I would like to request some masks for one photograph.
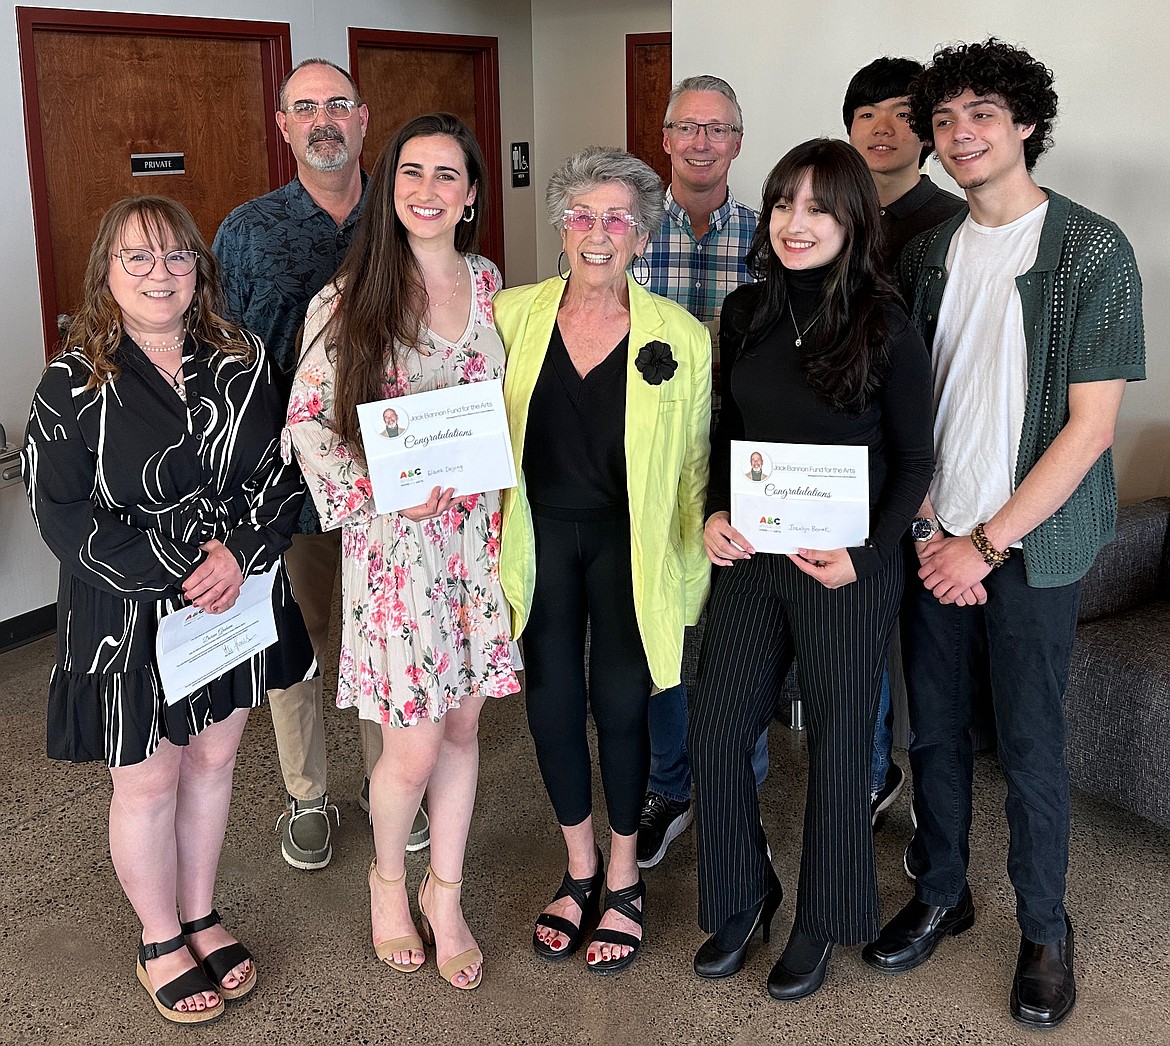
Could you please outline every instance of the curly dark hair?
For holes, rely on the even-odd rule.
[[[1052,126],[1057,114],[1057,99],[1052,71],[1025,51],[992,37],[981,43],[962,44],[944,48],[935,53],[930,65],[911,85],[912,129],[925,141],[933,140],[932,116],[934,108],[969,89],[979,96],[995,95],[1003,99],[1016,125],[1034,124],[1035,130],[1023,143],[1026,168],[1030,172],[1039,158],[1052,144]]]

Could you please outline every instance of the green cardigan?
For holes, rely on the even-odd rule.
[[[1145,355],[1141,281],[1131,246],[1116,224],[1045,188],[1049,202],[1033,267],[1015,279],[1021,300],[1026,345],[1028,386],[1014,482],[1018,486],[1068,421],[1068,386],[1073,383],[1145,378]],[[1113,537],[1117,497],[1111,452],[1103,453],[1065,503],[1022,540],[1028,585],[1054,588],[1077,581],[1087,572],[1099,550]],[[907,246],[898,265],[898,278],[912,318],[928,348],[932,348],[946,280],[946,257],[952,237],[969,214],[966,207],[945,223],[920,235]]]
[[[627,369],[625,450],[631,531],[631,560],[636,614],[654,685],[665,688],[679,684],[684,624],[696,624],[708,592],[711,568],[703,547],[703,513],[708,474],[711,391],[711,348],[708,330],[676,303],[650,293],[628,278],[631,320]],[[522,634],[532,603],[536,570],[533,524],[522,473],[527,416],[532,394],[544,361],[566,283],[555,277],[542,283],[503,291],[494,298],[495,323],[508,352],[504,391],[519,487],[504,492],[500,564],[501,582],[513,611],[513,636]],[[671,379],[658,385],[648,384],[634,365],[639,349],[653,340],[667,343],[679,366]]]

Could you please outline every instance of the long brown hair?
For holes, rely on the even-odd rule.
[[[779,199],[793,200],[806,173],[810,174],[813,197],[845,230],[845,242],[822,285],[818,308],[823,310],[823,319],[803,349],[802,365],[810,388],[835,411],[856,412],[865,408],[880,385],[885,361],[885,344],[889,334],[886,308],[899,297],[882,269],[880,212],[873,179],[861,155],[845,141],[823,138],[808,141],[791,149],[770,172],[763,186],[761,216],[746,259],[749,268],[763,283],[762,301],[749,330],[760,335],[783,317],[788,294],[785,271],[770,241],[770,218]]]
[[[111,206],[101,218],[85,271],[82,302],[71,322],[59,352],[79,349],[93,368],[87,387],[94,388],[117,378],[121,371],[113,357],[125,334],[122,313],[109,288],[107,277],[122,234],[129,224],[137,223],[144,235],[161,245],[172,239],[177,249],[197,252],[195,292],[185,317],[186,330],[197,340],[226,355],[250,361],[254,350],[239,327],[222,317],[225,309],[217,262],[187,208],[173,199],[157,196],[135,196],[122,199]]]
[[[486,202],[483,155],[472,131],[457,117],[446,112],[418,116],[403,126],[384,147],[368,183],[364,208],[350,249],[334,280],[342,295],[342,304],[321,333],[336,367],[334,424],[341,439],[359,460],[365,459],[357,417],[357,404],[386,398],[387,373],[397,371],[404,351],[416,350],[429,306],[423,274],[410,247],[407,232],[394,207],[394,188],[402,147],[413,138],[441,135],[453,138],[462,149],[470,186],[478,186],[472,217],[456,225],[454,247],[462,254],[475,247]]]

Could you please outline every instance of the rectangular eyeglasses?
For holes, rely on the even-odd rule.
[[[587,232],[592,230],[599,219],[603,230],[607,234],[622,235],[636,227],[640,223],[631,215],[624,212],[608,212],[598,215],[591,211],[568,209],[563,212],[562,220],[565,228],[580,232]]]

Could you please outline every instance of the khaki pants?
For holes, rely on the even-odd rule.
[[[320,798],[327,791],[327,762],[325,741],[322,678],[319,674],[315,679],[299,683],[282,691],[271,690],[268,695],[281,768],[287,792],[292,798],[302,801]],[[329,645],[333,597],[340,565],[340,529],[329,533],[293,536],[291,548],[285,553],[285,565],[319,665],[323,662]],[[358,720],[365,773],[368,777],[381,754],[382,744],[380,727],[374,721]]]

